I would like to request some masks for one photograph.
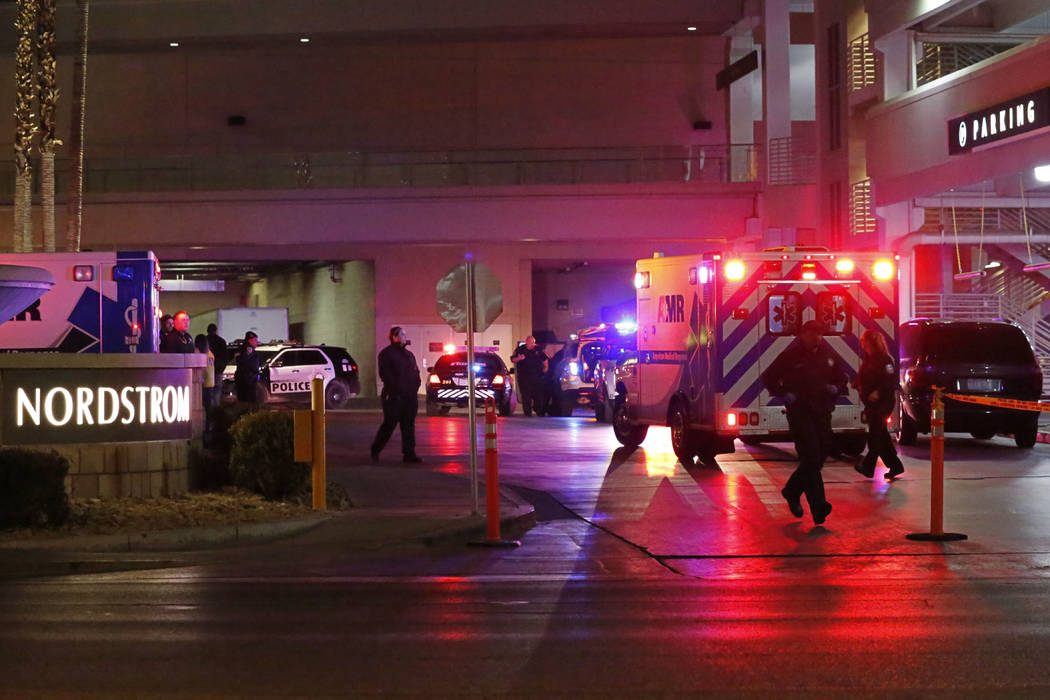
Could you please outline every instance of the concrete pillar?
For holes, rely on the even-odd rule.
[[[763,22],[764,73],[764,105],[767,145],[770,139],[790,137],[791,133],[790,26],[790,9],[789,0],[765,0]]]
[[[893,33],[878,40],[876,44],[876,50],[880,53],[883,73],[883,100],[889,100],[911,89],[914,83],[913,73],[915,69],[914,45],[912,32],[904,30]]]

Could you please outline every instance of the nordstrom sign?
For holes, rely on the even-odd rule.
[[[988,108],[949,120],[948,125],[950,155],[968,152],[972,149],[1050,126],[1050,87],[1048,87]]]
[[[192,374],[190,369],[115,369],[54,370],[47,371],[7,370],[3,372],[0,400],[3,404],[3,441],[6,445],[93,442],[124,442],[190,438],[191,431],[191,391],[199,388],[191,384]]]

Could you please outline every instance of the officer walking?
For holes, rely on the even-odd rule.
[[[898,382],[897,371],[882,334],[873,330],[866,330],[861,336],[861,347],[866,352],[857,376],[857,387],[864,406],[868,429],[868,453],[854,465],[856,471],[867,478],[872,478],[879,457],[889,469],[884,478],[891,481],[904,472],[904,468],[890,437],[886,421],[894,408]]]
[[[407,463],[417,463],[423,461],[416,454],[414,425],[418,407],[418,391],[421,381],[415,357],[406,347],[410,342],[400,326],[393,326],[388,333],[390,344],[379,353],[377,362],[379,376],[383,385],[381,395],[383,419],[370,449],[372,461],[377,461],[381,451],[392,435],[395,425],[400,427],[403,461]]]
[[[517,348],[510,359],[515,363],[519,390],[521,397],[524,416],[531,416],[534,410],[537,415],[543,416],[546,402],[545,389],[545,377],[548,367],[548,359],[545,353],[536,344],[534,336],[530,335],[525,338],[525,343]]]
[[[255,348],[258,344],[258,335],[252,331],[246,331],[241,351],[237,358],[237,364],[234,379],[238,401],[253,403],[257,402],[257,388],[260,371],[260,360]]]
[[[797,341],[784,350],[763,374],[763,380],[770,393],[783,399],[799,462],[781,493],[795,517],[803,517],[801,495],[806,495],[815,524],[822,525],[832,508],[825,496],[821,470],[830,449],[831,435],[830,421],[836,397],[845,393],[848,378],[836,355],[822,339],[823,327],[819,321],[811,320],[803,324]]]

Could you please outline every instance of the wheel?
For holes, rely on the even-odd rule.
[[[614,402],[609,399],[605,387],[603,386],[597,399],[595,406],[596,421],[606,423],[611,423],[614,411]]]
[[[675,454],[683,465],[690,466],[694,464],[694,459],[697,455],[697,442],[692,431],[688,428],[688,417],[685,408],[677,403],[671,410],[668,423],[671,430],[672,447]]]
[[[739,438],[743,444],[753,446],[761,444],[762,442],[761,438],[754,436],[743,436]]]
[[[1036,419],[1026,421],[1015,430],[1014,437],[1017,447],[1024,449],[1030,449],[1036,444],[1038,436],[1038,424]]]
[[[918,428],[914,420],[902,410],[901,414],[898,441],[899,445],[904,446],[910,446],[916,443],[918,432]]]
[[[638,447],[646,437],[648,426],[641,424],[635,424],[631,422],[625,401],[619,401],[615,407],[612,420],[614,435],[622,445],[632,448]]]
[[[343,379],[335,378],[330,381],[325,389],[325,404],[327,409],[341,409],[345,408],[349,405],[350,397],[350,390],[348,385]]]
[[[980,429],[971,431],[971,435],[976,439],[981,440],[987,440],[993,438],[997,432],[995,430],[988,428],[982,428]]]

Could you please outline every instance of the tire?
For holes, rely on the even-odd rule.
[[[636,448],[644,441],[649,426],[645,425],[632,423],[629,417],[626,403],[621,401],[616,404],[612,420],[614,435],[621,444],[630,448]]]
[[[605,387],[603,386],[597,399],[595,406],[596,421],[604,423],[611,423],[614,411],[614,403],[608,397]]]
[[[982,428],[982,429],[971,431],[971,435],[976,439],[981,440],[987,440],[995,437],[996,431],[992,429]]]
[[[867,442],[867,437],[865,433],[850,433],[837,435],[835,439],[835,447],[837,447],[840,454],[846,455],[852,457],[856,457],[864,453]]]
[[[349,405],[350,397],[350,389],[347,383],[343,379],[335,378],[330,381],[324,391],[325,397],[325,405],[327,409],[341,409],[345,408]]]
[[[1016,446],[1023,449],[1032,449],[1038,440],[1038,425],[1037,420],[1029,420],[1022,424],[1015,430],[1014,437]]]
[[[668,422],[671,432],[672,448],[680,463],[686,466],[693,466],[697,454],[697,442],[692,431],[688,427],[688,415],[685,408],[676,403],[671,410]]]
[[[762,444],[761,438],[756,436],[743,436],[739,438],[743,444],[750,446]]]
[[[900,421],[900,427],[898,437],[898,443],[902,446],[910,446],[916,443],[918,432],[918,428],[914,420],[902,410]]]

